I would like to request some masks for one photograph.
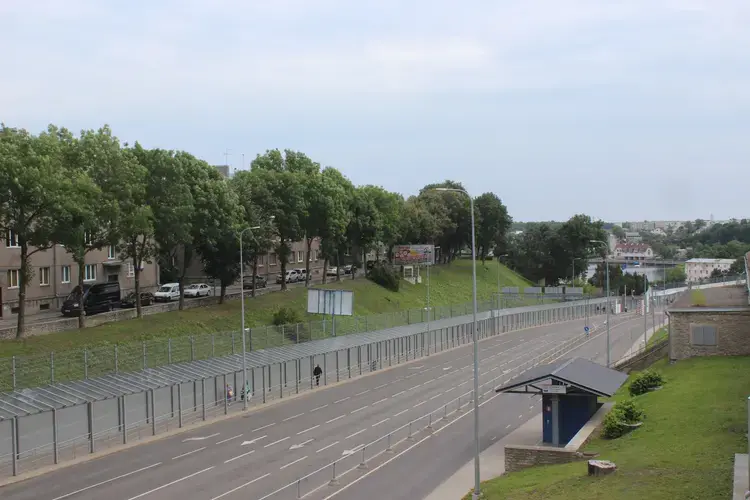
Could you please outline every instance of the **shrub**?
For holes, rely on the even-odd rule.
[[[632,396],[641,395],[663,384],[663,379],[660,374],[651,370],[645,370],[637,374],[629,386],[629,391]]]
[[[643,411],[638,407],[632,399],[617,402],[604,420],[602,434],[605,439],[617,439],[628,432],[633,428],[628,424],[633,424],[641,422],[644,417]]]
[[[275,312],[273,316],[273,324],[277,326],[299,323],[302,321],[300,316],[298,312],[288,307],[282,307]]]
[[[382,263],[376,263],[369,272],[368,279],[389,290],[396,292],[398,292],[400,287],[400,279],[397,272],[389,265]]]

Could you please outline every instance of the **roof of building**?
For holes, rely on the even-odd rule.
[[[686,263],[694,263],[717,264],[730,264],[734,263],[735,259],[729,259],[707,258],[694,258],[686,261]]]
[[[540,392],[539,388],[545,380],[554,381],[577,388],[582,391],[604,397],[612,396],[626,380],[628,375],[596,363],[584,358],[576,357],[574,358],[561,360],[548,364],[535,367],[508,382],[505,386],[496,388],[496,392],[508,392],[524,387],[532,386]]]
[[[618,243],[615,247],[615,249],[619,249],[625,252],[644,252],[651,248],[647,243],[626,242],[628,243]]]
[[[748,306],[748,289],[743,285],[737,285],[733,286],[721,287],[688,290],[679,297],[669,310],[690,309],[698,310],[708,308],[735,308]]]

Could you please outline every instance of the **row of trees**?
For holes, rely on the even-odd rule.
[[[38,252],[62,243],[79,266],[78,284],[82,286],[85,258],[89,252],[115,244],[122,259],[134,262],[136,297],[140,291],[140,273],[145,262],[159,261],[165,275],[182,284],[191,262],[200,261],[207,275],[221,282],[221,300],[228,285],[237,280],[242,267],[251,266],[256,275],[259,257],[271,250],[277,254],[282,274],[286,271],[292,242],[304,240],[308,247],[306,266],[309,272],[311,244],[319,238],[325,267],[348,253],[358,265],[367,251],[376,250],[379,259],[389,257],[394,245],[401,243],[428,243],[440,246],[443,263],[456,258],[469,242],[471,232],[469,198],[462,193],[435,190],[436,186],[463,190],[461,184],[451,181],[427,186],[410,199],[376,186],[356,186],[335,168],[324,167],[300,152],[272,150],[254,158],[248,171],[238,172],[232,179],[224,179],[215,168],[186,152],[144,148],[139,144],[122,144],[107,126],[75,134],[53,125],[38,135],[2,125],[0,129],[0,192],[9,194],[0,200],[0,238],[12,232],[20,247],[20,270],[18,335],[24,331],[26,287],[32,277],[31,257]],[[512,222],[505,206],[494,193],[486,193],[474,199],[478,252],[483,261],[490,252],[501,253],[507,250],[506,234]],[[243,243],[243,266],[239,264],[239,240]],[[140,301],[136,311],[141,315]]]

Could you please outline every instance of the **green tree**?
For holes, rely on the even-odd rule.
[[[107,125],[97,131],[90,130],[82,132],[79,139],[67,138],[63,143],[65,161],[67,165],[66,169],[75,180],[70,195],[63,200],[63,206],[58,214],[53,235],[54,243],[63,245],[66,251],[70,253],[78,268],[78,290],[80,294],[84,287],[86,255],[95,250],[99,250],[110,245],[117,246],[119,235],[118,228],[119,208],[116,195],[118,187],[111,184],[110,172],[119,170],[119,166],[123,158],[123,153],[118,139],[114,136]],[[85,328],[85,313],[83,300],[79,300],[79,328]]]
[[[441,247],[441,255],[444,262],[449,262],[459,256],[462,250],[470,244],[471,222],[470,202],[466,194],[450,191],[435,191],[438,187],[464,190],[462,184],[454,181],[447,180],[441,183],[427,185],[421,190],[419,195],[428,211],[433,214],[438,230],[434,243]]]
[[[621,240],[625,238],[625,231],[622,227],[618,225],[614,225],[612,228],[612,234],[619,240]]]
[[[292,242],[300,240],[303,235],[301,223],[306,213],[303,184],[305,174],[311,166],[302,159],[302,155],[288,150],[282,154],[279,150],[271,150],[262,155],[258,155],[251,165],[251,172],[258,177],[254,182],[256,188],[253,194],[253,203],[263,208],[273,219],[272,223],[274,230],[273,236],[276,241],[276,253],[279,259],[281,275],[285,276],[290,255]],[[286,281],[282,279],[282,291],[287,289]]]
[[[666,279],[667,283],[682,283],[687,279],[684,265],[680,265],[673,268],[666,269]]]
[[[351,247],[351,253],[355,263],[359,264],[359,258],[364,256],[368,250],[372,248],[382,230],[382,220],[372,195],[372,191],[364,187],[355,189],[350,200],[350,207],[351,217],[346,232],[347,240]],[[352,280],[355,276],[355,272],[351,272]]]
[[[30,260],[35,253],[48,249],[52,246],[56,219],[63,210],[64,201],[71,196],[78,176],[66,171],[63,154],[63,142],[69,141],[70,133],[50,125],[45,133],[35,136],[22,129],[8,128],[3,123],[0,127],[0,192],[6,193],[0,201],[0,235],[8,244],[15,243],[19,248],[20,257],[19,284],[19,308],[17,326],[17,337],[23,337],[25,328],[26,294],[27,286],[33,276]]]
[[[499,255],[506,252],[507,248],[506,237],[508,230],[512,224],[512,220],[508,213],[507,209],[498,196],[490,192],[478,196],[474,203],[476,212],[475,218],[476,222],[476,243],[478,251],[478,256],[481,260],[483,264],[491,250]]]
[[[402,241],[402,226],[401,221],[404,211],[404,200],[402,196],[396,193],[389,192],[381,187],[369,185],[362,188],[373,203],[376,210],[379,215],[379,225],[375,239],[376,245],[375,247],[377,260],[380,260],[381,245],[386,249],[386,253],[390,255],[394,246]]]
[[[354,185],[335,168],[328,167],[324,169],[321,175],[325,191],[329,193],[325,216],[319,229],[321,240],[321,251],[324,259],[323,276],[323,283],[327,283],[327,275],[329,262],[338,262],[340,250],[346,246],[346,234],[352,214],[350,210],[350,201],[354,192]],[[337,267],[337,280],[341,279],[340,267]]]
[[[561,264],[564,271],[562,276],[569,276],[569,272],[575,271],[576,277],[587,269],[592,240],[607,241],[607,237],[601,221],[593,221],[590,216],[583,214],[577,214],[572,217],[561,226],[558,231],[562,246],[557,253],[565,262]]]

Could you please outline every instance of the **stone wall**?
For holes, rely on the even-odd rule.
[[[750,355],[750,310],[724,311],[707,311],[697,310],[688,312],[678,311],[670,312],[670,335],[669,352],[670,360],[674,361],[699,356],[722,355],[726,356],[739,355]],[[691,342],[691,324],[702,325],[712,325],[716,327],[716,346],[694,346]]]
[[[669,340],[664,340],[649,347],[650,348],[638,355],[621,362],[616,363],[613,368],[624,373],[628,373],[645,369],[652,365],[652,364],[668,355],[669,351]]]
[[[565,447],[541,446],[505,445],[505,472],[512,472],[539,465],[549,465],[567,463],[589,457],[579,451],[595,436],[605,417],[613,407],[614,403],[610,402],[602,405],[598,410]]]
[[[25,336],[31,336],[78,329],[78,318],[74,317],[50,321],[30,324],[25,327]],[[112,322],[136,319],[136,309],[118,309],[111,312],[98,314],[87,317],[86,323],[87,327],[91,327]],[[179,301],[165,303],[159,303],[142,309],[144,316],[179,310]],[[215,305],[220,301],[218,297],[210,296],[206,297],[185,300],[184,305],[185,309]],[[12,339],[16,337],[16,327],[0,328],[0,339]],[[232,300],[239,299],[240,292],[225,294],[225,300]]]

